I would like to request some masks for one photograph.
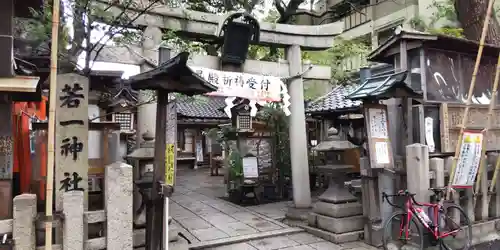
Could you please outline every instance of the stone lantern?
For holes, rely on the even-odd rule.
[[[154,155],[154,135],[148,131],[142,135],[143,141],[141,145],[126,157],[130,160],[135,161],[134,176],[134,182],[136,185],[134,188],[134,224],[137,226],[143,226],[146,221],[145,210],[146,201],[150,198],[149,195],[152,183]]]
[[[337,243],[341,243],[358,239],[359,236],[363,234],[364,221],[362,213],[362,206],[357,197],[351,194],[345,186],[345,182],[349,173],[353,171],[354,166],[345,164],[344,152],[359,147],[346,140],[342,140],[338,134],[337,129],[331,127],[328,131],[328,138],[311,149],[317,152],[319,164],[316,168],[318,172],[323,174],[329,178],[329,182],[328,189],[319,197],[319,201],[314,204],[313,208],[313,212],[309,214],[308,221],[310,226],[326,231],[333,236],[333,242]]]

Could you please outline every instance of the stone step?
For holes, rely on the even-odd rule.
[[[312,211],[318,214],[336,218],[345,217],[351,216],[362,215],[363,211],[362,204],[359,202],[342,203],[338,204],[329,203],[321,201],[319,201],[314,204]]]
[[[350,232],[338,234],[330,232],[317,228],[309,226],[299,226],[302,228],[307,232],[323,239],[337,244],[352,242],[363,240],[364,236],[364,230],[362,230]]]
[[[285,229],[273,230],[274,231],[261,232],[253,234],[244,235],[232,237],[213,240],[194,243],[188,246],[188,250],[203,249],[229,245],[244,242],[272,237],[284,235],[296,234],[305,231],[301,228],[283,228]]]

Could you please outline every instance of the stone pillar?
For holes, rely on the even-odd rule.
[[[139,148],[140,142],[142,142],[142,135],[147,132],[155,133],[155,126],[156,104],[154,103],[150,103],[142,105],[137,107],[137,141],[136,148]],[[149,102],[153,97],[155,95],[153,91],[141,90],[139,92],[138,99],[139,103]]]
[[[123,158],[120,153],[120,136],[119,131],[115,131],[108,134],[108,141],[109,155],[110,153],[109,160],[111,162],[122,162]]]
[[[435,181],[435,187],[439,188],[445,186],[445,163],[444,159],[440,158],[431,158],[429,163],[430,169],[430,170],[434,171]]]
[[[36,247],[36,241],[35,234],[36,230],[35,225],[37,199],[35,194],[23,194],[15,197],[13,201],[13,238],[15,242],[15,249],[26,250],[34,250]]]
[[[162,32],[160,28],[152,26],[148,26],[145,30],[143,34],[142,45],[142,55],[150,61],[157,63],[159,55],[158,50],[159,46],[162,41]],[[156,103],[147,103],[149,104],[139,105],[137,112],[137,142],[141,141],[142,134],[144,134],[147,130],[151,133],[155,133],[156,109]],[[138,98],[140,103],[150,101],[155,92],[145,90],[139,92],[139,96]],[[145,62],[141,67],[141,73],[149,70],[152,68]],[[137,148],[140,147],[138,143]]]
[[[89,116],[88,103],[89,79],[78,74],[71,73],[69,74],[62,74],[57,76],[57,100],[56,109],[55,158],[55,206],[57,211],[62,211],[62,197],[64,192],[80,189],[84,191],[85,208],[87,208],[89,157],[88,156],[89,147],[91,147],[88,142],[89,132]],[[60,149],[64,149],[62,155]]]
[[[63,194],[62,200],[63,212],[64,216],[63,229],[63,250],[84,250],[85,229],[86,225],[84,225],[84,193],[81,191],[71,191]]]
[[[429,192],[428,190],[430,186],[429,171],[429,158],[428,147],[423,144],[415,143],[417,144],[406,145],[406,153],[407,185],[409,192],[416,194],[415,199],[419,202],[429,202]]]
[[[393,174],[387,171],[384,170],[378,173],[378,197],[382,197],[382,192],[384,192],[388,194],[393,194],[395,191]],[[386,201],[381,200],[383,199],[379,199],[380,203],[380,213],[382,225],[386,222],[387,219],[391,216],[393,212],[393,207]]]
[[[107,249],[114,249],[133,250],[133,199],[132,195],[133,187],[133,175],[132,166],[121,162],[117,162],[105,167],[105,207],[107,218],[106,222],[107,244]]]
[[[309,172],[306,125],[305,118],[303,84],[303,79],[300,77],[289,82],[289,93],[291,97],[291,104],[290,109],[291,113],[290,118],[290,150],[292,170],[292,179],[294,204],[296,208],[307,208],[311,206],[311,196],[309,180]],[[301,49],[297,44],[286,48],[286,58],[288,61],[290,69],[289,76],[294,76],[302,73]]]

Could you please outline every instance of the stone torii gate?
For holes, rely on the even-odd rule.
[[[304,74],[300,77],[292,79],[288,82],[288,86],[291,103],[290,110],[290,140],[292,171],[293,193],[295,208],[307,208],[311,206],[311,197],[309,185],[309,173],[303,92],[304,86],[303,79],[313,79],[328,82],[331,78],[331,71],[330,67],[303,64],[301,56],[301,50],[324,50],[333,46],[334,38],[342,32],[343,24],[337,23],[314,26],[308,26],[266,23],[262,22],[260,26],[260,45],[285,48],[286,60],[277,63],[263,61],[247,60],[242,67],[243,73],[249,73],[275,76],[283,78]],[[135,46],[115,47],[105,47],[97,57],[95,61],[141,65],[141,71],[148,70],[151,64],[158,64],[158,49],[162,41],[162,30],[175,30],[189,37],[209,39],[217,39],[225,16],[201,12],[178,9],[171,9],[163,5],[159,5],[146,12],[136,19],[132,26],[139,28],[145,28],[143,35],[142,47]],[[138,108],[137,127],[139,135],[147,131],[155,131],[155,123],[156,105],[142,105]],[[191,65],[213,69],[221,70],[218,57],[196,55],[191,58]],[[108,10],[117,15],[122,14],[123,7],[117,5]],[[141,12],[141,9],[130,9],[125,13],[133,18]],[[149,95],[141,93],[138,98],[141,103],[149,100]],[[98,0],[106,4],[106,1]]]

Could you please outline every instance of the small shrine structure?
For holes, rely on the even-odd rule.
[[[394,65],[394,73],[384,76],[375,76],[371,77],[346,97],[352,100],[361,100],[366,127],[367,157],[361,157],[362,193],[363,214],[367,219],[364,238],[366,242],[380,247],[383,222],[393,212],[393,208],[380,200],[381,192],[392,193],[396,190],[406,189],[417,194],[416,199],[422,203],[430,200],[429,187],[444,187],[449,181],[450,170],[460,128],[478,47],[476,42],[448,36],[411,31],[398,28],[393,36],[369,55],[369,60]],[[489,184],[497,157],[496,151],[500,149],[500,123],[494,118],[486,138],[487,165],[484,172],[479,174],[482,179],[481,184],[473,195],[472,189],[458,189],[453,196],[453,202],[463,205],[470,220],[474,222],[473,227],[487,230],[482,234],[494,233],[486,229],[486,222],[479,222],[500,216],[499,192],[492,193],[492,202],[488,203],[488,192],[498,188],[498,182],[491,188]],[[480,66],[466,128],[471,129],[483,129],[487,120],[488,105],[491,101],[492,91],[497,59],[489,55],[498,55],[500,48],[486,44]],[[500,115],[496,109],[492,112],[494,117]],[[479,200],[474,205],[474,199]]]

